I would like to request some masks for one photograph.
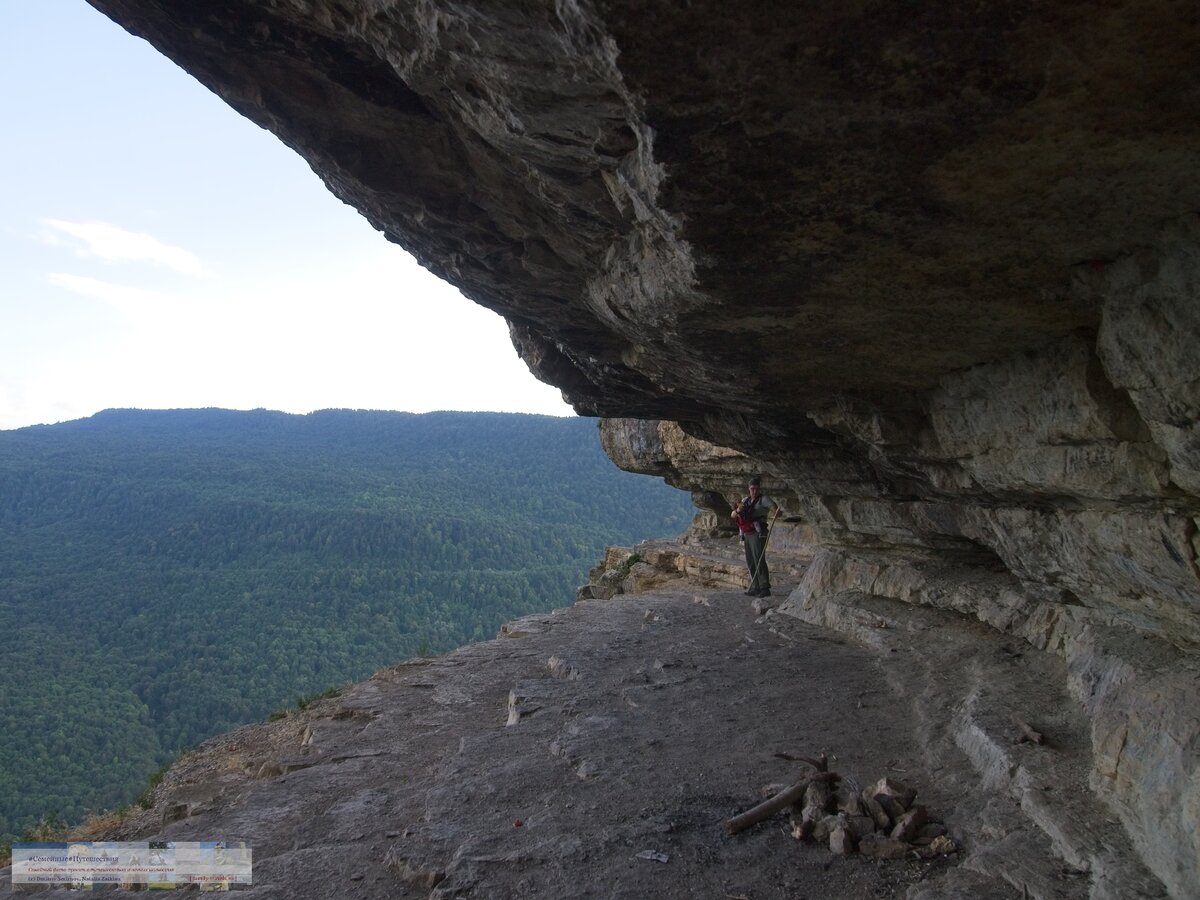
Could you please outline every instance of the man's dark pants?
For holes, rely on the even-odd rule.
[[[755,533],[742,536],[744,546],[746,561],[752,580],[750,591],[770,591],[770,580],[768,566],[764,556],[766,538]]]

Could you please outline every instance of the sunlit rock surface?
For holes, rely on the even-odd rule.
[[[783,610],[839,628],[851,598],[878,596],[948,609],[1062,657],[1067,688],[1092,721],[1093,787],[1122,821],[1148,866],[1175,897],[1200,894],[1199,542],[1200,411],[1200,27],[1193,2],[907,4],[542,2],[521,4],[307,0],[186,4],[157,0],[91,0],[302,154],[338,196],[472,298],[506,316],[520,355],[585,414],[667,422],[605,424],[606,446],[623,467],[652,472],[695,493],[704,511],[692,535],[721,533],[727,506],[747,474],[760,473],[788,516],[779,537],[814,562]]]

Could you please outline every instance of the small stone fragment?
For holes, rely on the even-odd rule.
[[[957,852],[957,847],[953,840],[947,835],[942,835],[933,839],[928,848],[933,852],[939,855],[949,854]]]
[[[901,782],[885,777],[879,780],[876,784],[867,789],[870,795],[883,805],[882,796],[891,797],[905,812],[910,808],[916,797],[916,790]]]
[[[890,834],[892,838],[906,842],[910,841],[915,837],[918,830],[928,819],[927,808],[921,805],[915,805],[898,819]]]
[[[774,609],[779,604],[766,598],[757,598],[752,601],[752,610],[756,616],[761,616]]]
[[[608,581],[600,584],[591,584],[583,586],[577,590],[577,599],[592,600],[609,600],[614,596],[623,593],[620,583]]]
[[[918,829],[913,841],[920,844],[929,844],[935,838],[946,834],[947,830],[944,824],[938,823],[927,823]]]
[[[522,715],[520,707],[523,699],[515,690],[509,692],[508,705],[508,713],[506,726],[512,726],[518,724]]]
[[[809,783],[805,790],[803,802],[800,812],[800,822],[798,827],[793,820],[793,837],[802,840],[814,835],[817,824],[824,819],[831,797],[831,789],[825,780],[821,779]],[[827,836],[827,831],[817,840],[824,841]]]
[[[854,848],[853,838],[847,827],[837,827],[830,833],[829,840],[830,851],[836,854],[845,856],[852,852]]]
[[[661,863],[666,863],[670,860],[668,855],[654,850],[644,850],[636,853],[636,858],[655,861]]]
[[[831,798],[831,790],[827,781],[823,779],[818,779],[811,782],[806,789],[803,804],[806,815],[810,809],[817,813],[824,813],[828,808]],[[819,819],[820,815],[809,816],[815,821]]]
[[[823,843],[829,838],[833,831],[840,828],[844,829],[848,827],[847,819],[843,813],[836,815],[827,815],[816,821],[813,829],[812,836],[815,841],[819,843]]]
[[[1045,740],[1044,735],[1036,730],[1027,722],[1014,712],[1010,717],[1013,722],[1018,728],[1020,732],[1019,736],[1015,740],[1016,743],[1032,742],[1039,745],[1044,744]]]
[[[876,859],[900,859],[908,857],[913,851],[908,844],[891,838],[878,835],[871,835],[862,839],[858,845],[858,852],[865,857]]]
[[[797,840],[807,840],[812,837],[816,823],[823,817],[823,813],[808,807],[801,807],[799,802],[792,806],[790,817],[792,837]]]
[[[863,806],[862,799],[858,792],[849,785],[839,785],[834,794],[834,799],[837,811],[843,812],[848,816],[859,816],[863,814]]]
[[[848,829],[855,840],[860,840],[865,837],[874,833],[876,826],[874,819],[868,815],[848,816],[847,823]]]
[[[905,807],[895,798],[885,794],[880,794],[873,798],[878,805],[885,813],[892,823],[897,822],[905,813]]]
[[[865,789],[862,798],[864,807],[866,811],[872,818],[878,828],[888,830],[892,827],[892,822],[888,815],[876,800],[867,794]]]

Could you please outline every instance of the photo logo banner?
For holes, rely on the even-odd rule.
[[[153,885],[162,887],[195,884],[226,888],[231,885],[252,883],[252,852],[247,844],[239,841],[97,842],[75,842],[13,843],[12,848],[12,884],[17,885]]]

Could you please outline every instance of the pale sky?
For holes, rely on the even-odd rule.
[[[299,413],[330,407],[419,411],[457,409],[573,414],[556,389],[535,380],[514,352],[502,318],[471,303],[373,230],[361,216],[331,195],[301,159],[270,134],[244,119],[149,45],[127,34],[81,0],[0,0],[0,383],[0,429],[79,418],[106,408],[261,407]]]

